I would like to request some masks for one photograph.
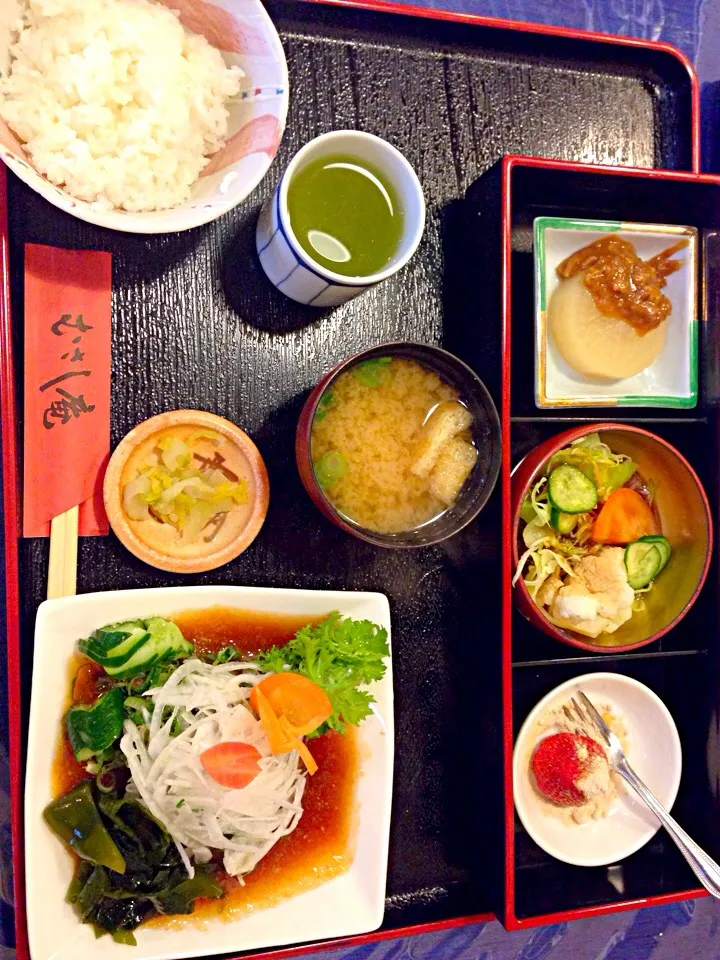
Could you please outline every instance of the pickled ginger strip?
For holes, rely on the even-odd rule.
[[[132,775],[126,792],[141,799],[174,839],[190,877],[194,875],[193,863],[209,862],[215,850],[222,851],[225,872],[241,880],[243,874],[250,872],[280,838],[294,831],[301,816],[305,777],[296,751],[273,757],[261,723],[250,709],[248,701],[253,686],[265,675],[255,663],[236,662],[214,666],[194,659],[184,661],[163,686],[146,691],[150,715],[144,728],[126,719],[120,746]],[[235,740],[253,745],[260,752],[259,774],[241,790],[224,787],[207,774],[199,760],[203,752],[216,744]]]

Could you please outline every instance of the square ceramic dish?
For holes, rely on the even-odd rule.
[[[37,615],[25,800],[27,905],[31,960],[107,960],[132,957],[136,960],[176,960],[363,933],[376,929],[383,920],[391,806],[394,744],[392,674],[390,661],[384,679],[373,686],[377,712],[358,729],[361,766],[355,793],[354,858],[348,871],[315,888],[233,921],[210,919],[173,928],[138,928],[137,946],[131,950],[107,937],[96,940],[90,926],[81,924],[64,896],[73,873],[73,859],[43,821],[42,811],[51,798],[50,775],[61,718],[67,705],[68,662],[77,640],[103,624],[132,616],[145,617],[220,605],[265,612],[314,616],[335,610],[357,619],[368,619],[390,630],[389,604],[382,594],[222,586],[155,588],[89,594],[44,602]]]
[[[537,407],[544,408],[610,406],[691,408],[696,406],[698,395],[697,360],[698,315],[697,278],[697,230],[692,227],[603,220],[570,219],[557,217],[537,217],[533,224],[535,275],[535,393]],[[664,292],[672,303],[672,312],[667,321],[666,340],[660,355],[649,367],[632,377],[611,381],[587,378],[573,370],[560,354],[548,328],[547,306],[559,282],[556,269],[567,256],[608,233],[615,233],[632,242],[641,258],[648,259],[684,238],[689,244],[677,256],[686,262],[682,268],[669,276]]]

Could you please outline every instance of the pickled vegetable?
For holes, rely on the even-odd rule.
[[[152,519],[172,525],[188,539],[197,536],[216,515],[229,512],[234,506],[248,503],[248,480],[237,476],[212,459],[200,455],[192,445],[175,434],[166,434],[159,438],[148,463],[142,466],[137,476],[128,482],[123,489],[123,507],[129,518],[139,521]],[[207,436],[202,435],[198,439],[210,440]]]

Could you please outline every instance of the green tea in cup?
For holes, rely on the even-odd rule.
[[[323,134],[303,146],[291,160],[274,193],[264,204],[257,222],[255,242],[260,265],[276,289],[296,302],[323,309],[341,304],[397,273],[408,263],[420,244],[425,224],[425,203],[419,179],[405,157],[390,143],[365,131],[339,130]]]
[[[403,213],[396,190],[381,170],[365,160],[348,154],[329,154],[311,159],[290,180],[287,191],[287,204],[290,223],[297,242],[312,260],[326,269],[347,277],[362,277],[374,275],[386,267],[398,250],[404,229]]]

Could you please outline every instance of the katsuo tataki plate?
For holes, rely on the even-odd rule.
[[[361,934],[376,929],[383,921],[391,806],[394,745],[392,671],[389,657],[384,677],[369,688],[375,698],[374,713],[356,729],[359,764],[353,800],[348,869],[318,886],[227,920],[213,914],[199,923],[181,916],[166,926],[141,926],[135,931],[137,947],[116,943],[108,935],[96,939],[91,925],[82,923],[64,897],[74,872],[74,859],[43,819],[43,810],[53,797],[51,775],[62,719],[68,706],[69,666],[78,639],[107,623],[218,607],[317,619],[335,610],[356,620],[369,620],[390,632],[389,602],[382,594],[224,586],[192,586],[162,589],[155,588],[88,594],[47,601],[40,606],[37,616],[25,796],[25,850],[28,929],[32,960],[177,960]]]

